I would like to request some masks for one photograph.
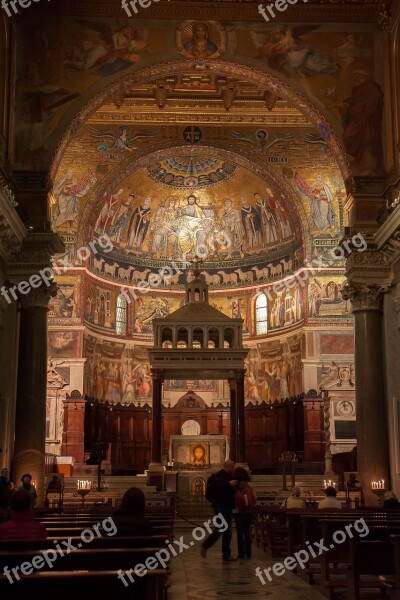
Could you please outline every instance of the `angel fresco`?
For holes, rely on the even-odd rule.
[[[131,130],[129,126],[120,126],[117,134],[114,129],[100,129],[89,127],[89,131],[92,137],[100,139],[97,148],[98,152],[103,153],[108,153],[112,151],[127,152],[137,149],[138,146],[133,143],[139,139],[144,139],[156,136],[157,132],[154,130],[144,130],[140,131],[136,130]]]
[[[74,71],[86,71],[96,68],[93,74],[103,77],[111,76],[133,65],[141,60],[141,56],[145,51],[146,47],[145,32],[141,30],[135,30],[129,26],[117,26],[113,27],[107,23],[96,21],[90,21],[76,18],[76,22],[90,32],[90,39],[83,40],[80,46],[75,46],[64,51],[65,57],[65,77],[70,80]],[[97,39],[92,40],[93,32],[97,33]]]
[[[275,135],[270,141],[267,129],[260,129],[255,132],[242,133],[234,130],[231,134],[234,139],[242,142],[251,144],[254,149],[255,150],[260,153],[267,153],[270,148],[279,143],[286,144],[289,142],[293,141],[294,134],[290,132]]]
[[[331,60],[328,54],[321,52],[304,42],[303,37],[306,34],[316,30],[319,26],[308,25],[296,26],[289,25],[285,27],[276,27],[273,31],[266,33],[259,33],[254,31],[250,31],[252,39],[259,52],[259,57],[267,61],[269,67],[289,77],[294,76],[306,76],[316,74],[327,74],[333,76],[339,75],[339,66]]]

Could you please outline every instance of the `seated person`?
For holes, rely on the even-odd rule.
[[[47,492],[61,492],[62,490],[62,483],[60,479],[57,475],[54,475],[52,479],[48,484],[47,488]]]
[[[350,473],[347,480],[346,485],[349,491],[357,490],[357,491],[361,488],[359,480],[357,480],[356,475],[355,473]]]
[[[10,540],[47,539],[47,528],[41,523],[35,520],[34,512],[31,509],[31,494],[26,490],[19,489],[13,492],[10,497],[11,516],[9,521],[0,524],[0,540]]]
[[[301,488],[298,486],[294,486],[291,491],[291,496],[288,497],[285,502],[284,505],[287,509],[294,508],[306,508],[306,505],[304,501],[300,498],[301,492]]]
[[[383,496],[383,508],[388,509],[400,509],[400,503],[397,498],[395,494],[391,491],[387,490]]]
[[[118,536],[130,536],[153,535],[153,528],[151,522],[144,517],[145,511],[145,495],[139,488],[131,487],[125,493],[121,501],[119,509],[113,513],[112,517],[116,527]]]
[[[342,503],[336,499],[337,489],[332,486],[328,486],[325,491],[326,498],[320,501],[318,505],[318,509],[322,509],[333,508],[342,509]]]

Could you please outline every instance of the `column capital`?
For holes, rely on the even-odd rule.
[[[164,371],[163,369],[151,368],[151,375],[152,379],[159,379],[164,380]]]
[[[24,295],[19,293],[18,295],[21,306],[22,309],[41,308],[48,309],[48,304],[51,297],[55,297],[57,293],[58,286],[54,282],[50,282],[48,286],[42,283],[40,287],[30,290],[28,294]]]
[[[386,293],[391,289],[389,284],[384,285],[374,284],[367,285],[365,284],[355,284],[347,282],[342,288],[341,293],[344,300],[350,300],[353,308],[353,313],[361,311],[381,311],[382,303],[385,292]]]

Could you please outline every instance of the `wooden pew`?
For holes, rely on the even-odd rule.
[[[150,536],[127,536],[95,537],[87,546],[91,548],[110,548],[114,547],[121,548],[145,548],[164,547],[167,539],[166,535],[154,535]],[[0,540],[0,552],[11,551],[37,550],[51,548],[55,548],[55,541],[62,547],[66,547],[64,543],[70,542],[76,547],[82,540],[80,536],[68,537],[50,537],[44,540]]]
[[[163,572],[162,588],[157,591],[156,597],[165,598],[168,578],[170,571],[167,559],[164,564],[158,562],[156,553],[166,548],[155,547],[151,548],[116,548],[88,549],[84,548],[71,551],[63,556],[48,549],[36,550],[10,551],[0,552],[0,571],[7,575],[3,567],[8,566],[8,574],[14,581],[12,589],[19,589],[19,584],[24,580],[29,580],[36,575],[42,575],[47,572],[55,570],[59,573],[69,574],[75,572],[82,572],[111,571],[115,573],[119,571],[125,572],[125,580],[129,585],[129,589],[134,592],[143,588],[142,577],[134,573],[136,566],[145,569],[146,560],[152,559],[152,566]],[[114,597],[119,587],[124,588],[123,582],[119,578],[114,585]],[[132,570],[133,580],[132,584],[126,572]],[[24,571],[29,573],[25,577],[21,576],[21,569],[24,564]],[[33,568],[34,560],[40,569]],[[63,576],[59,584],[63,586]],[[16,574],[12,569],[17,569]],[[77,589],[74,590],[76,596]],[[152,595],[149,600],[153,599]]]
[[[94,572],[88,572],[76,571],[72,572],[62,571],[37,572],[25,577],[11,585],[5,574],[0,574],[0,595],[4,598],[14,594],[18,590],[27,597],[40,598],[49,598],[53,597],[59,600],[71,600],[71,598],[90,598],[94,597],[98,600],[109,600],[113,598],[128,598],[132,600],[166,600],[167,586],[167,572],[163,569],[157,569],[152,571],[148,571],[144,577],[140,578],[135,577],[135,582],[127,587],[123,585],[116,570],[101,570]]]
[[[322,520],[322,533],[324,546],[329,547],[329,552],[324,552],[320,558],[321,562],[321,586],[330,598],[334,597],[335,589],[345,588],[349,599],[354,600],[360,598],[360,589],[363,588],[383,590],[382,575],[394,575],[394,549],[389,538],[391,534],[400,532],[400,520],[382,516],[375,518],[362,516],[369,530],[369,534],[361,538],[355,530],[351,528],[352,538],[345,528],[355,520],[332,518]],[[339,530],[343,531],[346,536],[342,544],[335,543],[333,536]]]
[[[53,552],[49,556],[49,563],[46,560],[39,571],[46,571],[55,569],[59,571],[86,570],[90,571],[105,570],[116,570],[120,569],[127,570],[133,568],[138,564],[144,563],[148,557],[154,557],[156,553],[162,549],[161,547],[145,548],[142,547],[138,548],[99,548],[93,549],[89,547],[82,546],[81,549],[72,550],[67,553],[65,547],[63,556],[59,554],[55,548],[52,548]],[[18,566],[25,562],[31,562],[34,557],[39,555],[44,556],[49,552],[49,549],[30,550],[22,550],[4,551],[0,552],[0,570],[3,571],[3,568],[6,564],[10,569]],[[51,562],[51,556],[55,562]]]

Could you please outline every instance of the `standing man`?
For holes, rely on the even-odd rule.
[[[143,205],[137,207],[133,212],[130,219],[128,231],[129,231],[129,237],[126,246],[126,254],[132,253],[132,247],[134,252],[138,254],[142,249],[142,245],[147,233],[149,227],[151,211],[150,207],[151,203],[151,198],[147,197],[144,200]]]
[[[13,485],[9,478],[9,471],[5,466],[0,473],[0,508],[7,508],[9,505],[9,500],[11,492],[14,486]]]
[[[216,515],[221,514],[228,525],[227,529],[222,534],[222,557],[224,561],[237,561],[231,555],[232,519],[232,512],[235,507],[235,503],[234,498],[238,481],[232,479],[235,466],[233,461],[228,460],[223,463],[223,469],[216,473],[213,485],[213,491],[212,504]],[[207,550],[213,546],[220,537],[221,532],[216,528],[203,543],[201,547],[201,556],[206,559]]]
[[[239,211],[235,208],[233,206],[232,200],[227,198],[225,201],[225,209],[222,215],[222,219],[221,220],[224,231],[229,241],[227,258],[230,258],[234,252],[239,252],[242,259],[244,256],[243,247],[245,232]]]

